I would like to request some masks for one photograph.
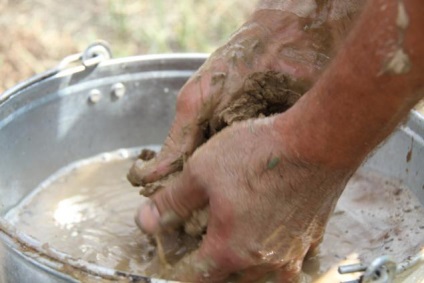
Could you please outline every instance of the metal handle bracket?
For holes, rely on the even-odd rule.
[[[22,82],[11,88],[7,90],[2,94],[0,96],[0,104],[6,100],[10,97],[19,92],[31,86],[49,78],[54,76],[60,72],[66,69],[71,65],[80,63],[82,65],[86,68],[93,67],[104,61],[108,60],[112,58],[112,53],[110,49],[109,44],[105,41],[96,41],[87,47],[84,52],[70,55],[61,60],[59,64],[55,67],[42,73],[38,74],[27,80]]]

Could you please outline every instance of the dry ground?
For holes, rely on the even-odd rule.
[[[104,39],[110,43],[115,57],[152,53],[175,52],[211,52],[228,38],[231,33],[241,24],[254,7],[254,1],[234,0],[219,1],[208,0],[67,0],[0,0],[0,28],[2,36],[0,43],[0,93],[18,82],[55,65],[62,58],[69,54],[84,50],[87,45],[98,39]]]
[[[116,57],[150,53],[177,52],[211,52],[227,39],[253,9],[256,1],[236,0],[219,1],[215,0],[56,0],[0,0],[0,29],[1,33],[0,48],[0,92],[31,76],[54,66],[65,56],[83,50],[90,43],[98,39],[103,39],[109,42]],[[424,101],[419,107],[424,114]]]

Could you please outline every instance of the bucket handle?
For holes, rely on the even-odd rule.
[[[73,54],[68,56],[61,60],[59,64],[55,67],[42,73],[38,74],[27,80],[18,84],[15,86],[7,90],[2,94],[0,96],[0,104],[6,100],[13,95],[29,87],[53,76],[64,70],[70,66],[77,63],[81,63],[85,68],[95,67],[100,63],[104,61],[108,60],[112,58],[112,53],[108,43],[105,41],[101,40],[95,42],[91,44],[86,48],[84,52]]]

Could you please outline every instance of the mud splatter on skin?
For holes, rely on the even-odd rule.
[[[384,67],[384,69],[383,73],[386,73],[399,75],[408,73],[411,68],[411,63],[409,57],[401,47],[400,49],[396,50],[389,61],[388,61]]]
[[[225,79],[227,75],[226,73],[222,72],[217,72],[212,75],[212,80],[211,84],[214,85],[219,83],[223,81],[225,81]]]
[[[273,169],[279,164],[281,159],[278,157],[274,157],[270,159],[267,165],[267,169],[271,170]]]
[[[408,27],[409,23],[409,18],[405,8],[404,4],[402,0],[399,0],[398,5],[398,13],[396,21],[397,26],[401,29],[405,30]]]
[[[403,45],[406,31],[409,25],[409,19],[403,0],[398,0],[398,7],[397,12],[396,25],[398,32],[397,50],[392,53],[389,58],[385,63],[383,67],[382,73],[385,73],[397,75],[405,74],[409,72],[411,68],[411,63],[408,55],[405,51]]]

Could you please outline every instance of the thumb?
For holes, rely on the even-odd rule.
[[[157,156],[148,162],[144,162],[138,161],[134,163],[128,175],[128,180],[135,186],[142,186],[159,180],[175,172],[182,170],[184,159],[191,155],[197,147],[204,142],[204,130],[201,126],[198,121],[201,109],[202,99],[197,95],[199,91],[199,84],[189,83],[184,86],[178,97],[176,108],[176,115],[173,122],[167,137],[161,150]]]
[[[184,220],[189,218],[193,212],[206,206],[208,202],[208,197],[207,192],[199,183],[194,180],[189,173],[189,165],[183,172],[179,175],[166,187],[165,187],[152,196],[150,201],[143,204],[138,210],[135,217],[135,220],[140,229],[149,234],[153,234],[163,229],[171,229],[182,224]]]

